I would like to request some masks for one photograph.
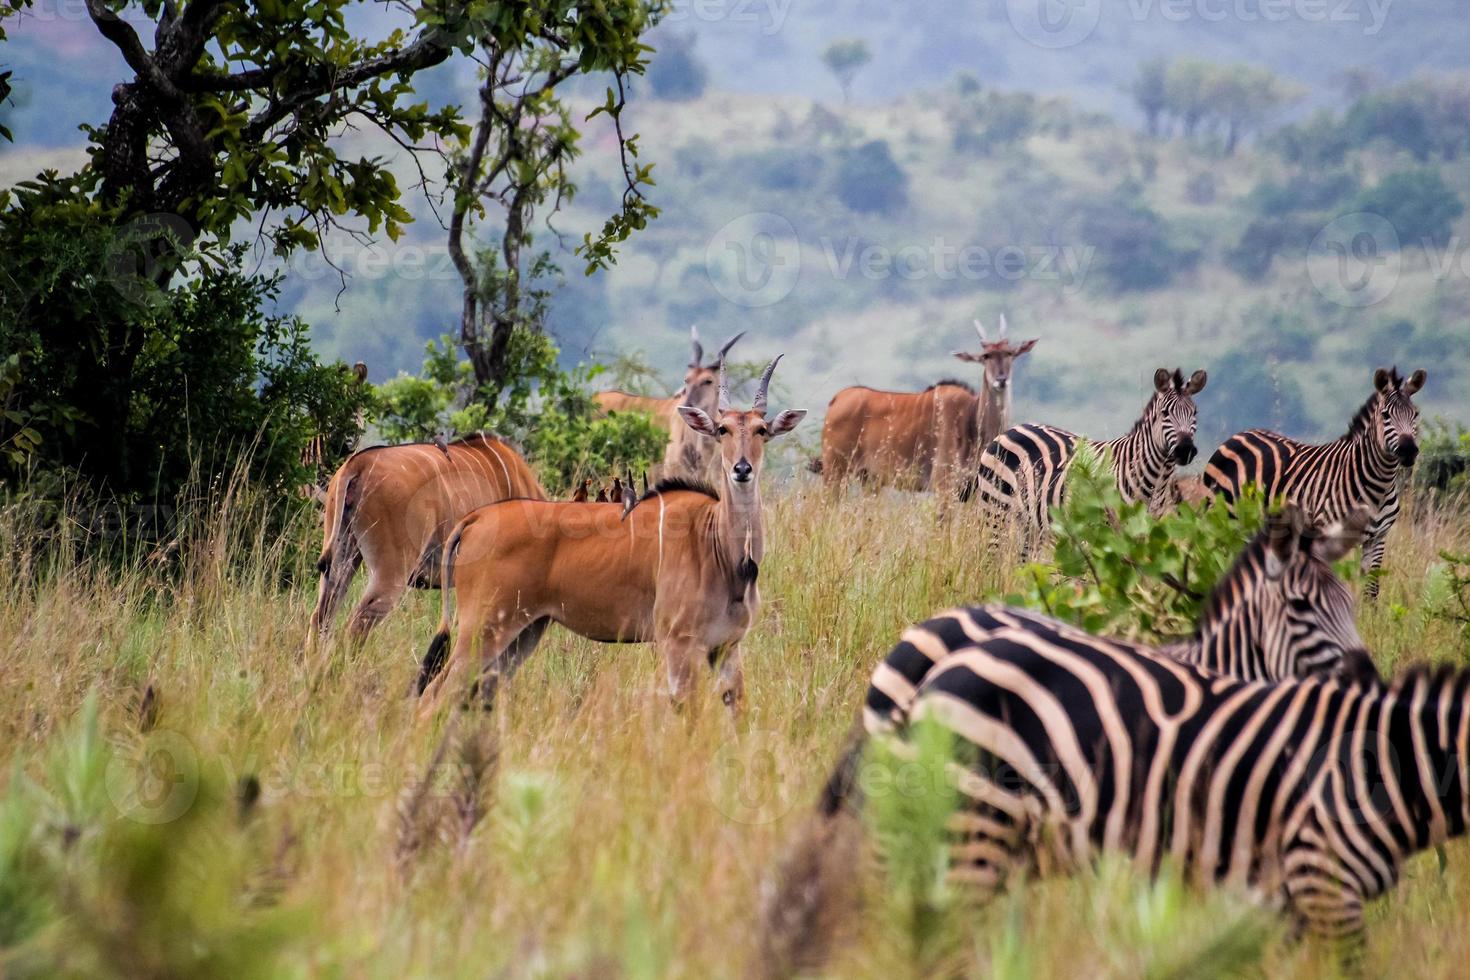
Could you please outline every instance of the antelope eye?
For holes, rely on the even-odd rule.
[[[759,437],[765,437],[768,435],[769,431],[765,426],[761,426],[755,430],[755,435]]]
[[[716,434],[720,436],[724,436],[729,434],[729,430],[727,426],[723,425],[719,425],[716,430]]]

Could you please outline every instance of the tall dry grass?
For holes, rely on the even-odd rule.
[[[738,729],[713,702],[677,716],[656,692],[660,670],[651,648],[592,644],[555,629],[503,694],[495,714],[457,713],[416,731],[408,691],[437,615],[437,594],[414,593],[360,650],[338,645],[316,664],[299,657],[315,586],[310,569],[319,541],[309,519],[268,532],[261,501],[237,486],[178,514],[177,545],[121,547],[107,560],[87,558],[75,525],[38,539],[35,514],[18,505],[0,515],[0,548],[6,556],[0,623],[0,971],[4,975],[730,977],[760,973],[762,886],[799,833],[857,712],[869,670],[905,625],[947,605],[997,597],[1012,585],[1012,561],[993,557],[978,522],[964,512],[941,522],[929,500],[898,494],[833,498],[801,483],[770,493],[763,613],[746,646],[749,715]],[[1159,976],[1197,974],[1205,963],[1273,976],[1333,976],[1331,951],[1289,939],[1275,921],[1234,898],[1139,881],[1113,862],[1077,879],[1026,884],[979,909],[942,890],[925,899],[923,916],[899,908],[866,842],[841,857],[852,888],[834,916],[831,975]],[[1367,971],[1456,976],[1470,957],[1470,850],[1455,844],[1442,875],[1432,855],[1409,866],[1403,886],[1372,910]],[[1395,532],[1382,602],[1363,614],[1363,632],[1383,663],[1465,657],[1464,641],[1416,602],[1438,549],[1470,550],[1465,514],[1421,510]]]

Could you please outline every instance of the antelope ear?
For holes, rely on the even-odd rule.
[[[1265,570],[1268,579],[1279,579],[1300,547],[1301,537],[1304,522],[1301,513],[1295,505],[1287,505],[1282,511],[1267,518],[1267,546],[1265,556]]]
[[[1427,378],[1427,372],[1423,369],[1417,369],[1404,384],[1402,389],[1404,393],[1411,396],[1418,392],[1423,386]]]
[[[1381,367],[1375,370],[1373,378],[1374,387],[1379,392],[1384,392],[1389,388],[1391,381],[1391,376],[1389,370]]]
[[[714,438],[718,437],[717,433],[718,427],[714,421],[702,410],[696,407],[680,405],[676,408],[688,426],[696,432]]]
[[[1207,379],[1207,372],[1204,370],[1198,370],[1193,373],[1184,387],[1184,391],[1188,394],[1193,395],[1198,394],[1205,387]]]
[[[768,438],[773,438],[794,429],[807,413],[805,410],[784,410],[770,423]]]
[[[1333,563],[1341,559],[1363,542],[1371,517],[1368,508],[1357,508],[1343,519],[1322,531],[1320,542],[1314,550],[1315,554],[1324,561]]]
[[[1027,353],[1034,347],[1037,342],[1037,339],[1031,339],[1024,342],[1017,347],[1014,352],[1015,356]]]
[[[1162,392],[1168,390],[1172,383],[1173,377],[1170,371],[1165,368],[1160,368],[1156,370],[1154,378],[1154,384],[1157,391]]]
[[[970,352],[957,351],[952,354],[956,358],[966,362],[983,362],[984,358],[983,354],[970,353]]]

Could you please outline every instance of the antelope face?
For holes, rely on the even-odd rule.
[[[1323,531],[1306,525],[1299,511],[1292,507],[1270,519],[1261,621],[1269,626],[1262,642],[1269,662],[1290,665],[1299,677],[1362,663],[1371,664],[1356,626],[1354,597],[1330,566],[1360,544],[1369,520],[1367,512],[1361,510]]]
[[[704,351],[696,328],[691,328],[692,358],[688,366],[681,391],[681,406],[698,408],[712,416],[718,409],[718,389],[721,368],[728,351],[743,335],[743,331],[729,338],[719,350],[716,364],[703,365]]]
[[[1007,338],[994,343],[982,340],[982,351],[978,353],[964,352],[955,352],[954,356],[962,361],[983,363],[984,369],[984,385],[997,392],[1005,391],[1009,386],[1015,360],[1031,350],[1036,342],[1035,338],[1014,346]]]
[[[806,414],[805,410],[785,410],[770,421],[766,419],[768,386],[773,372],[780,359],[780,355],[768,365],[762,376],[753,408],[746,412],[729,407],[729,393],[722,359],[719,366],[719,382],[717,386],[717,405],[714,415],[694,406],[683,405],[677,408],[687,425],[697,433],[719,440],[723,471],[732,492],[754,489],[762,467],[764,447],[769,440],[794,429]]]
[[[1423,369],[1415,371],[1408,379],[1401,378],[1396,369],[1380,369],[1375,372],[1374,383],[1380,398],[1378,425],[1381,444],[1401,465],[1408,467],[1414,464],[1419,453],[1418,434],[1419,411],[1412,401],[1412,395],[1421,389],[1428,375]]]
[[[1157,407],[1154,423],[1155,435],[1163,444],[1168,455],[1179,465],[1187,465],[1198,455],[1194,439],[1197,426],[1197,408],[1192,397],[1205,387],[1207,375],[1203,370],[1196,371],[1187,381],[1178,368],[1171,371],[1160,367],[1155,375]]]

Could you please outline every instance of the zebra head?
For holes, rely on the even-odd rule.
[[[1418,437],[1419,412],[1411,397],[1422,388],[1427,376],[1423,369],[1418,370],[1406,379],[1402,378],[1395,367],[1390,369],[1378,368],[1374,376],[1374,384],[1378,397],[1378,418],[1377,435],[1383,448],[1404,467],[1413,466],[1419,452]]]
[[[1197,423],[1197,409],[1192,397],[1205,387],[1207,376],[1205,370],[1197,370],[1187,381],[1178,367],[1171,372],[1164,367],[1156,371],[1154,380],[1156,391],[1151,404],[1153,434],[1157,443],[1163,446],[1166,454],[1178,465],[1187,465],[1197,456],[1197,450],[1194,441]]]
[[[1341,521],[1323,529],[1309,524],[1300,509],[1289,505],[1280,513],[1271,517],[1262,535],[1261,580],[1254,596],[1260,612],[1256,619],[1264,661],[1274,677],[1306,676],[1329,671],[1360,675],[1373,669],[1356,626],[1354,597],[1338,577],[1331,566],[1360,544],[1371,518],[1367,509],[1358,509]]]
[[[986,387],[999,393],[1008,389],[1015,360],[1030,351],[1037,341],[1033,339],[1016,344],[1006,337],[1007,326],[1006,319],[1003,313],[1000,318],[999,335],[997,341],[991,341],[979,320],[974,320],[974,325],[981,343],[981,351],[977,353],[956,351],[953,356],[963,361],[983,364]]]

